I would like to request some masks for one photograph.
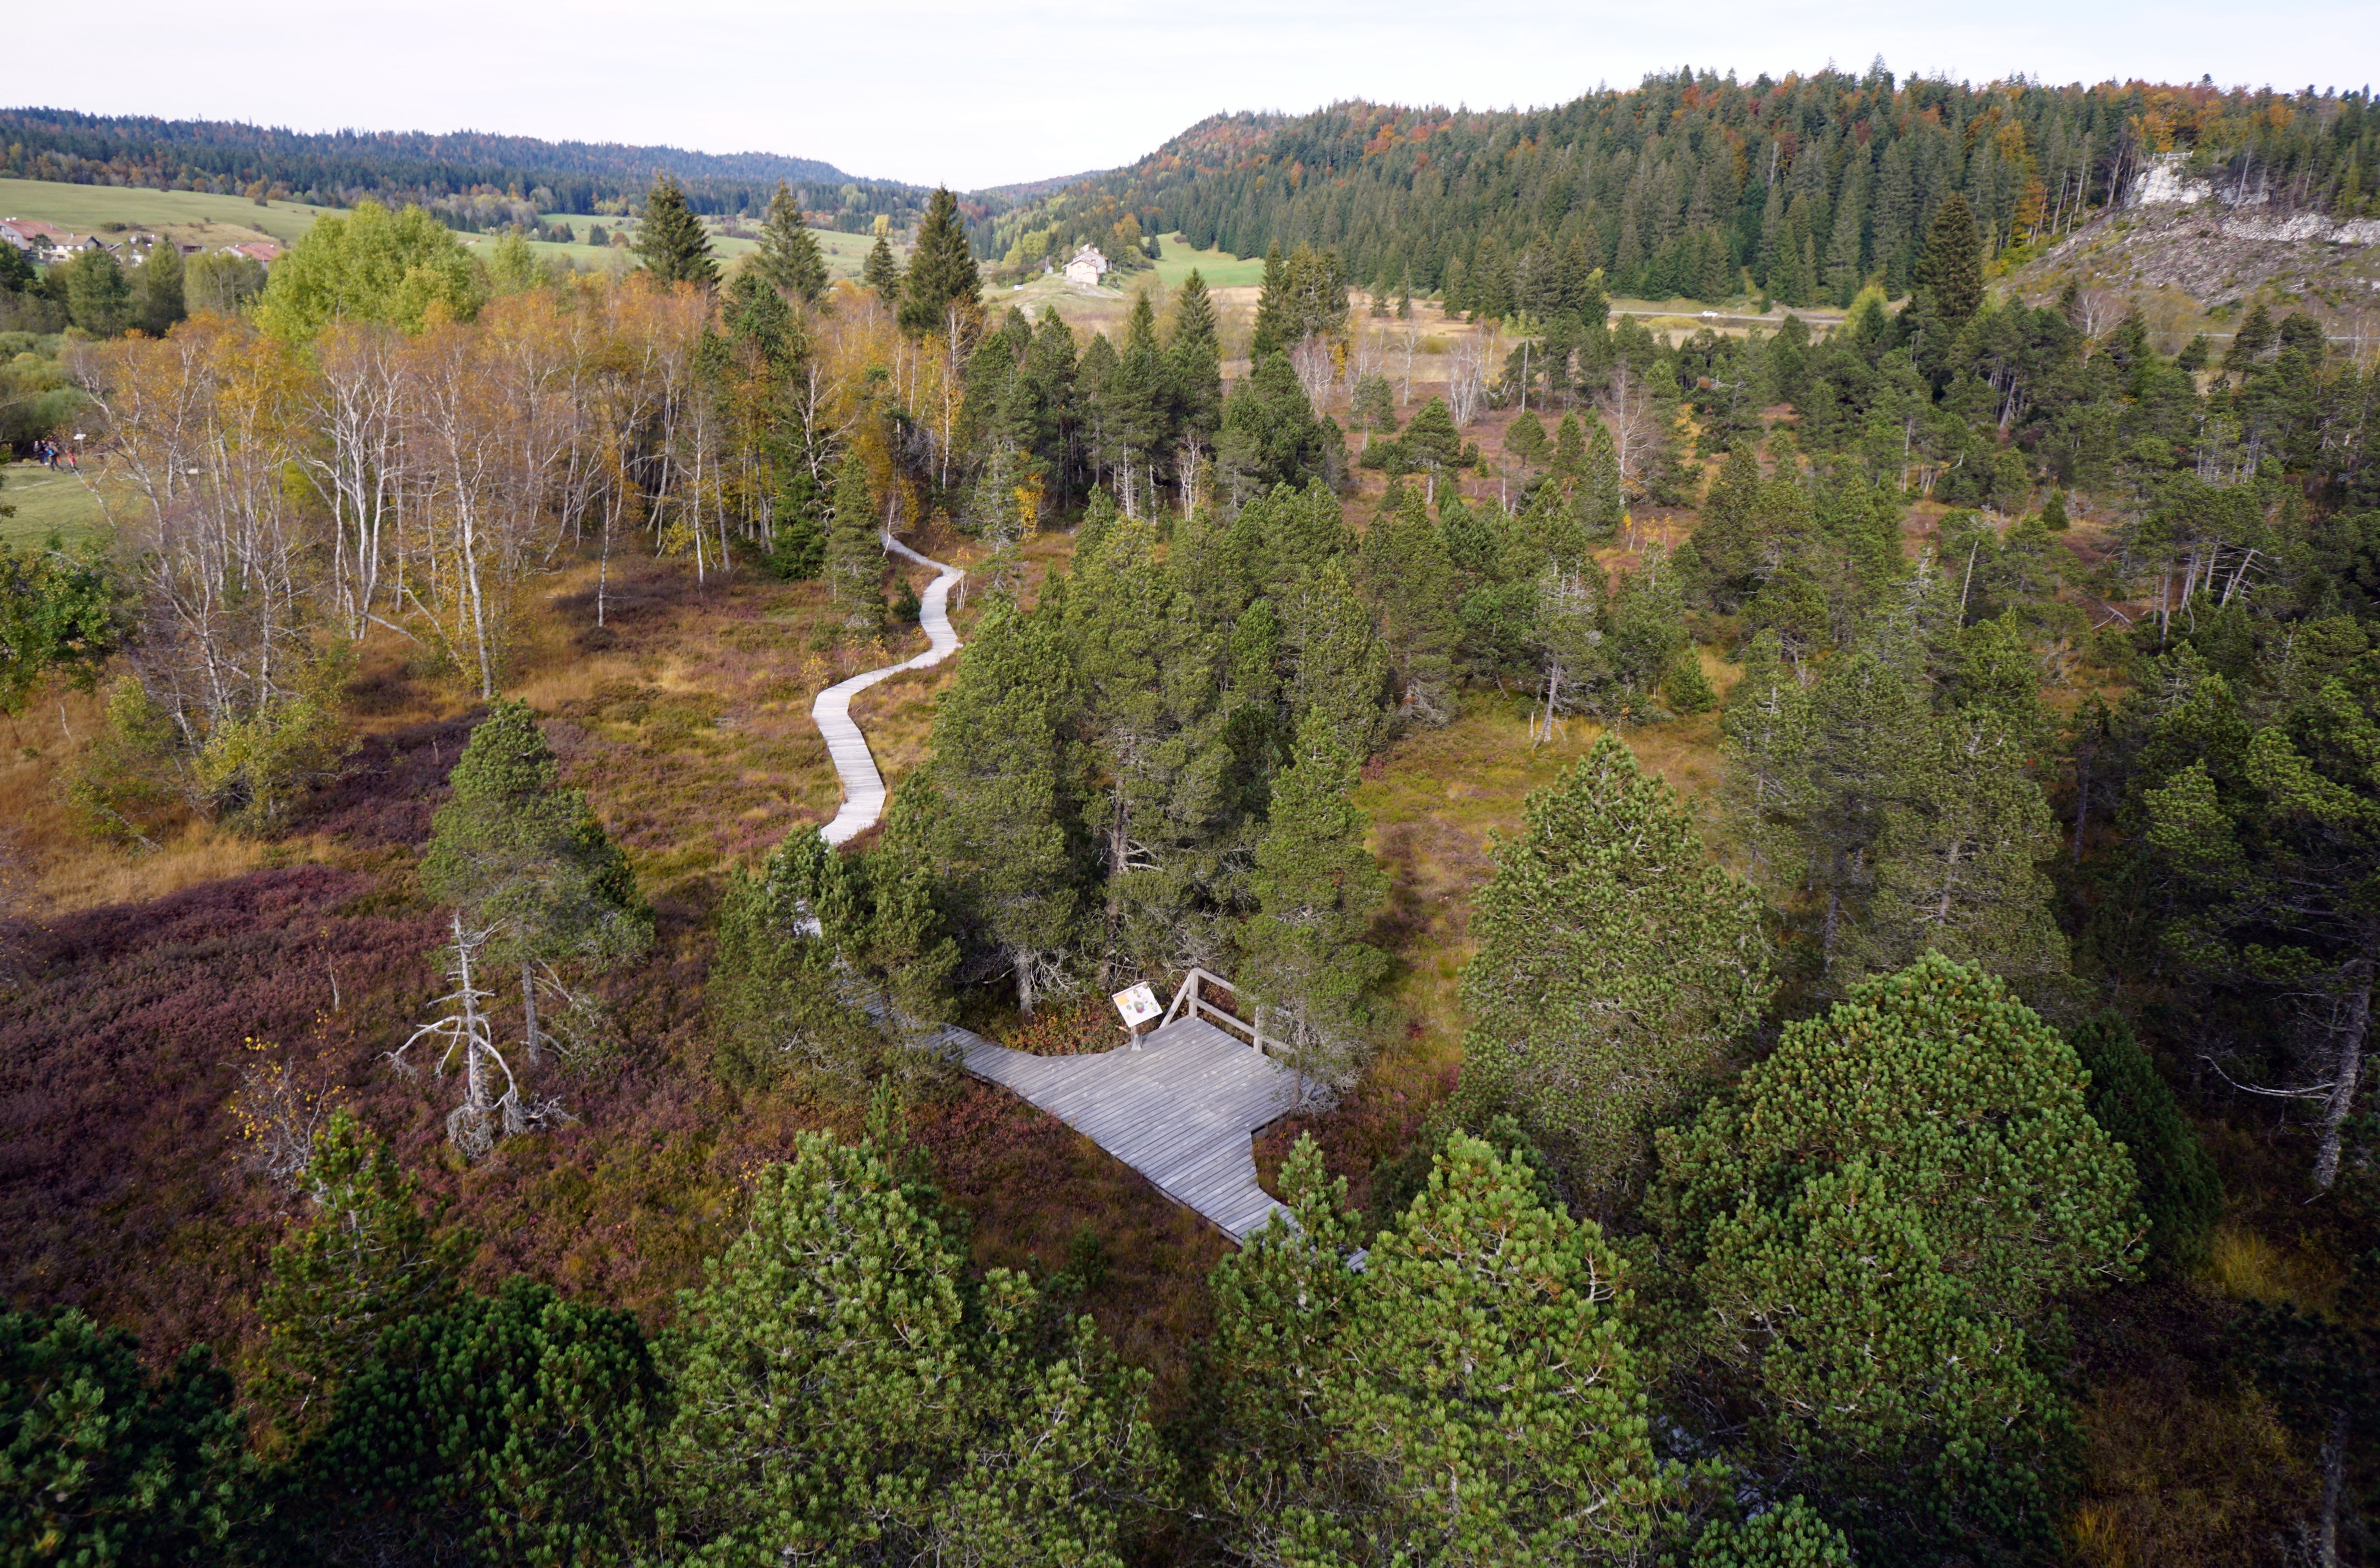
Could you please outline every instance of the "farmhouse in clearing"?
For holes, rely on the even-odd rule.
[[[1066,265],[1063,273],[1070,283],[1089,286],[1098,286],[1104,273],[1110,270],[1111,263],[1096,247],[1085,243]]]

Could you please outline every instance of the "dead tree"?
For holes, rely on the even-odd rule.
[[[533,1116],[523,1108],[516,1081],[507,1063],[493,1043],[484,1004],[493,994],[475,985],[473,962],[493,930],[466,930],[459,911],[452,916],[455,990],[433,1003],[449,1011],[419,1027],[389,1058],[403,1072],[415,1071],[407,1055],[418,1042],[433,1038],[443,1042],[431,1076],[442,1078],[459,1063],[465,1084],[465,1100],[446,1118],[447,1136],[468,1161],[476,1161],[491,1151],[497,1138],[526,1131]],[[506,1087],[500,1096],[492,1088],[499,1074]]]

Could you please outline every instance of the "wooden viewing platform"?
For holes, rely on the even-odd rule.
[[[1149,1179],[1164,1196],[1198,1214],[1237,1243],[1264,1228],[1280,1205],[1257,1184],[1252,1134],[1297,1108],[1298,1076],[1202,1017],[1196,1003],[1185,1013],[1179,996],[1163,1024],[1131,1045],[1092,1055],[1039,1056],[1002,1047],[953,1026],[933,1032],[921,1044],[952,1051],[972,1076],[1008,1088],[1077,1130]],[[1194,997],[1202,976],[1195,972],[1184,989]]]

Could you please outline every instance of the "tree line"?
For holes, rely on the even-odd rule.
[[[921,214],[926,191],[893,182],[858,179],[819,161],[753,153],[719,155],[666,147],[626,147],[480,133],[358,132],[300,133],[233,122],[180,121],[30,108],[0,111],[0,174],[14,178],[209,191],[350,208],[364,199],[435,210],[443,201],[488,194],[538,201],[540,212],[631,212],[659,172],[681,180],[697,212],[759,214],[783,182],[808,210],[827,216],[826,225],[861,233],[880,213],[905,229]]]
[[[1556,108],[1512,113],[1342,103],[1087,182],[1066,200],[1111,200],[1152,229],[1248,256],[1302,242],[1338,251],[1363,286],[1443,295],[1450,308],[1502,319],[1524,311],[1543,319],[1561,276],[1603,268],[1619,294],[1715,299],[1757,291],[1791,305],[1847,304],[1867,280],[1904,295],[1929,225],[1950,195],[1963,197],[1994,256],[2063,234],[2115,202],[2152,159],[2171,152],[2231,191],[2290,208],[2354,217],[2369,209],[2379,130],[2365,91],[2281,91],[2132,82],[2057,87],[2019,78],[1983,85],[1917,76],[1900,81],[1878,61],[1867,68],[1740,80],[1705,69],[1653,73],[1636,89],[1599,91]]]

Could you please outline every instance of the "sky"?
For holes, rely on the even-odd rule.
[[[108,6],[105,46],[48,50],[32,74],[44,106],[334,129],[465,130],[820,158],[857,176],[976,188],[1124,164],[1212,112],[1246,109],[1304,112],[1343,98],[1481,108],[1550,104],[1685,65],[1751,78],[1885,60],[1900,76],[1948,74],[1980,82],[2020,73],[2048,82],[2123,79],[2358,88],[2380,77],[2380,0],[1998,0],[1983,5],[1790,0],[1463,5],[1457,0],[1362,0],[1329,6],[1230,0],[1070,6],[882,0],[830,6],[744,0],[381,1],[365,8],[292,0],[121,0]]]

